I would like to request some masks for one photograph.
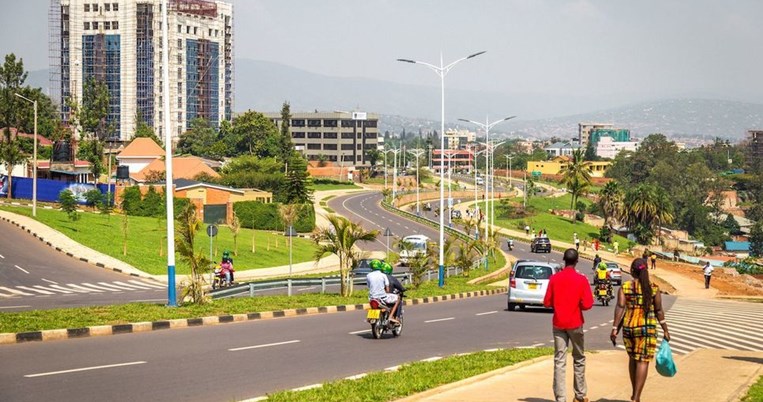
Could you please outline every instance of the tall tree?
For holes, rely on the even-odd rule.
[[[570,160],[562,171],[562,184],[565,185],[572,196],[570,209],[574,211],[576,204],[578,198],[586,193],[591,184],[591,166],[590,162],[584,160],[584,153],[582,149],[573,150]],[[576,221],[575,213],[573,211],[572,222]]]
[[[343,217],[331,214],[328,217],[329,226],[318,230],[314,236],[314,238],[317,248],[314,255],[317,262],[326,253],[335,254],[339,258],[340,276],[341,281],[340,292],[343,297],[347,297],[351,296],[352,289],[349,283],[349,274],[355,261],[359,260],[359,252],[354,247],[357,242],[362,241],[373,241],[379,233],[375,230],[367,231],[358,224],[350,221]]]
[[[17,110],[19,105],[22,101],[15,96],[24,85],[28,74],[25,72],[22,59],[16,60],[15,54],[11,53],[5,56],[5,60],[2,66],[0,66],[0,126],[5,127],[17,127],[19,120],[17,114]],[[6,140],[10,139],[10,133],[6,133]]]
[[[624,195],[617,181],[612,180],[605,184],[599,195],[598,204],[603,214],[603,217],[606,225],[611,229],[613,221],[622,219],[624,208]]]
[[[234,118],[232,132],[235,139],[235,151],[236,155],[248,154],[260,157],[275,157],[280,155],[280,140],[278,130],[271,120],[266,117],[261,113],[253,111],[248,111]]]
[[[294,149],[290,131],[290,123],[291,119],[290,106],[289,102],[285,101],[282,106],[281,113],[280,142],[280,158],[285,161],[289,159],[292,154]]]
[[[27,157],[21,150],[18,139],[13,139],[0,143],[0,159],[5,163],[8,174],[8,187],[7,198],[10,199],[12,194],[12,175],[13,167],[26,161]],[[6,138],[10,138],[9,129],[7,126],[4,131],[6,132]]]
[[[184,154],[190,154],[195,156],[206,157],[212,153],[214,145],[218,142],[218,134],[208,121],[202,118],[196,118],[191,121],[189,130],[181,134],[177,146],[177,152]]]
[[[289,159],[288,166],[288,171],[286,175],[286,179],[281,188],[278,199],[283,202],[289,204],[304,204],[312,201],[312,195],[313,191],[311,187],[311,180],[307,168],[307,163],[301,155],[296,154]]]
[[[163,142],[156,134],[153,129],[149,124],[145,122],[140,112],[136,115],[135,124],[135,132],[132,138],[150,138],[155,141],[158,145],[163,146]]]
[[[757,258],[763,257],[763,222],[758,222],[751,228],[750,237],[750,255]]]

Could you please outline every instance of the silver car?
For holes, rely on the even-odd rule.
[[[534,306],[543,306],[543,301],[547,290],[550,277],[559,271],[559,266],[556,264],[545,262],[526,260],[519,260],[514,266],[509,276],[508,303],[508,310],[513,311],[517,305],[522,309],[529,305]]]

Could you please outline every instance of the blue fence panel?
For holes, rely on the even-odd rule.
[[[94,184],[68,182],[46,179],[37,179],[37,197],[38,201],[49,202],[57,202],[60,194],[63,190],[68,189],[72,192],[80,203],[84,203],[84,193],[95,188]],[[12,197],[16,199],[32,199],[32,192],[33,182],[32,178],[13,177],[12,182]],[[115,191],[115,185],[99,184],[96,187],[105,195],[108,191],[108,187],[111,187],[111,194],[113,199]],[[5,182],[5,177],[2,181]]]

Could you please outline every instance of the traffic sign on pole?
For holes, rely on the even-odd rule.
[[[218,233],[218,228],[216,225],[212,224],[213,225],[208,225],[206,231],[208,236],[211,237],[215,237]]]

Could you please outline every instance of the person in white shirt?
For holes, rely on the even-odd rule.
[[[369,292],[369,300],[374,299],[380,300],[386,304],[393,306],[389,315],[391,322],[398,323],[398,320],[394,319],[399,302],[399,297],[395,294],[390,292],[390,286],[388,277],[375,264],[371,264],[373,270],[368,274],[366,279]]]
[[[708,260],[703,268],[705,283],[705,288],[709,290],[710,284],[711,276],[714,269]]]

